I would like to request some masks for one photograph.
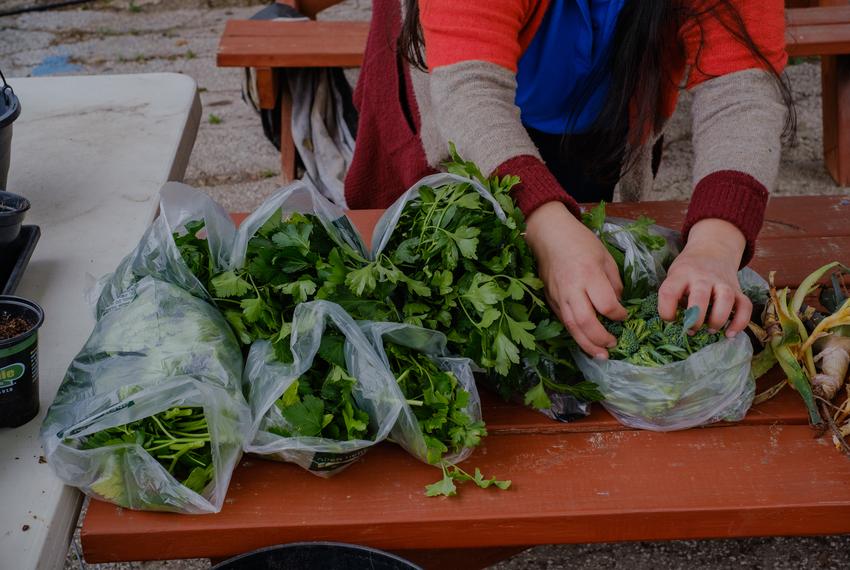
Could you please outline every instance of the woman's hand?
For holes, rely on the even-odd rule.
[[[667,277],[659,290],[659,314],[662,319],[669,321],[674,319],[680,299],[687,293],[687,307],[698,306],[701,312],[693,329],[699,328],[706,320],[712,332],[721,329],[735,312],[726,330],[727,337],[733,337],[747,326],[752,312],[752,304],[742,291],[737,278],[737,273],[746,244],[743,234],[731,223],[718,219],[705,219],[692,226],[685,248],[670,266]],[[712,313],[706,315],[710,303]]]
[[[616,264],[597,236],[576,219],[561,202],[550,202],[534,210],[527,220],[526,239],[537,259],[540,275],[545,285],[547,298],[551,307],[583,350],[595,358],[608,358],[607,348],[615,347],[617,339],[602,326],[597,315],[599,313],[613,320],[624,320],[628,314],[619,301],[622,285]]]

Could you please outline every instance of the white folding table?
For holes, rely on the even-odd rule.
[[[11,165],[7,190],[27,197],[33,204],[24,223],[40,225],[42,236],[16,294],[38,302],[45,310],[46,321],[39,333],[41,413],[32,421],[17,429],[0,429],[0,567],[18,570],[62,568],[83,498],[78,491],[63,485],[43,460],[37,433],[68,365],[84,343],[93,326],[92,312],[83,297],[91,277],[108,273],[132,249],[156,212],[158,190],[168,180],[182,180],[195,139],[202,111],[195,81],[185,75],[161,73],[111,76],[87,76],[9,79],[22,104],[22,114],[14,124]]]

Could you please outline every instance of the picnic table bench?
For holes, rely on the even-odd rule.
[[[309,21],[303,22],[230,20],[226,24],[218,49],[217,65],[221,67],[256,67],[260,108],[273,109],[281,98],[281,167],[284,181],[294,180],[296,173],[296,152],[291,133],[291,96],[278,77],[280,69],[308,67],[357,67],[361,65],[370,23],[363,21]],[[821,0],[820,6],[787,9],[787,50],[791,57],[822,56],[823,149],[825,165],[835,181],[842,186],[850,186],[850,4],[845,0]],[[339,0],[291,0],[284,3],[293,5],[312,18],[323,9],[339,2]]]
[[[212,515],[191,516],[131,511],[93,499],[81,528],[84,557],[91,562],[209,557],[217,560],[265,546],[290,542],[328,540],[360,544],[393,551],[428,568],[478,568],[538,544],[850,533],[850,461],[834,448],[828,437],[816,438],[798,395],[786,387],[777,397],[753,408],[742,423],[667,433],[631,430],[620,425],[598,405],[587,419],[561,424],[520,405],[504,402],[482,387],[483,411],[489,434],[464,467],[479,467],[486,475],[513,479],[513,488],[504,492],[464,486],[456,498],[426,498],[422,487],[438,479],[439,472],[389,443],[379,444],[346,471],[330,479],[321,479],[295,466],[246,456],[237,467],[222,512]],[[779,197],[771,200],[753,267],[762,274],[777,269],[777,285],[797,285],[812,269],[835,259],[850,261],[850,199],[839,197]],[[631,218],[645,213],[667,227],[680,227],[686,208],[684,201],[609,205],[611,215]],[[381,211],[356,211],[349,214],[363,234],[368,236]],[[776,369],[761,382],[760,390],[782,378]]]

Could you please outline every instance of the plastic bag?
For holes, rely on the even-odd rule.
[[[750,371],[752,347],[746,335],[740,334],[734,338],[721,340],[691,355],[685,360],[658,367],[641,367],[624,361],[591,359],[577,348],[572,353],[585,378],[595,383],[606,399],[601,403],[621,423],[629,427],[658,431],[681,430],[718,421],[738,421],[742,419],[752,403],[756,387]]]
[[[664,238],[664,244],[660,249],[652,250],[632,233],[623,229],[626,226],[634,223],[634,221],[617,218],[606,218],[601,231],[606,241],[624,253],[624,292],[634,298],[641,297],[658,288],[666,276],[666,270],[680,250],[680,233],[654,224],[648,227],[649,233]]]
[[[328,477],[339,472],[365,454],[371,446],[387,438],[397,419],[402,406],[400,393],[390,372],[352,318],[338,305],[325,301],[315,301],[301,304],[295,309],[290,344],[294,362],[288,364],[277,361],[270,344],[259,340],[252,345],[246,364],[244,379],[253,417],[252,440],[246,451],[282,461],[294,463],[319,476]],[[271,428],[286,427],[286,422],[275,403],[300,376],[309,370],[318,351],[326,327],[332,324],[345,338],[345,360],[347,371],[357,380],[352,394],[359,408],[367,412],[370,419],[369,432],[375,435],[370,439],[342,441],[319,437],[285,437],[272,432]]]
[[[466,358],[448,356],[446,349],[446,337],[442,333],[416,326],[400,323],[359,322],[359,325],[379,354],[385,366],[392,372],[385,348],[385,343],[391,343],[410,348],[427,355],[443,370],[453,373],[462,388],[469,393],[469,401],[464,410],[473,423],[482,421],[481,403],[472,370],[473,362]],[[419,460],[428,463],[427,446],[413,409],[399,388],[399,398],[404,402],[398,418],[389,438],[400,445]],[[458,453],[446,454],[442,459],[448,463],[458,463],[469,457],[473,448],[464,448]]]
[[[128,508],[198,514],[220,511],[234,466],[239,459],[250,428],[250,413],[241,392],[242,354],[230,329],[218,311],[209,304],[174,285],[148,277],[130,285],[113,305],[106,308],[84,347],[71,364],[42,425],[41,438],[47,461],[63,481],[90,495]],[[198,493],[183,485],[137,443],[124,443],[83,450],[81,438],[158,414],[175,407],[202,408],[208,428],[213,469],[211,481]]]
[[[507,219],[503,210],[496,200],[479,181],[453,174],[445,173],[437,173],[422,178],[397,199],[384,213],[378,221],[373,231],[371,243],[371,259],[376,259],[386,247],[394,230],[400,219],[406,205],[419,197],[420,188],[424,186],[434,187],[457,182],[468,184],[488,202],[492,204],[496,216],[503,221]]]
[[[239,269],[244,265],[249,241],[266,222],[280,211],[285,218],[291,213],[314,214],[330,235],[337,243],[347,245],[365,257],[367,253],[366,248],[359,234],[350,221],[343,210],[326,199],[309,183],[302,181],[296,181],[281,189],[264,201],[262,205],[243,221],[236,233],[227,269]]]
[[[121,261],[115,271],[99,280],[92,293],[97,318],[132,285],[147,276],[172,284],[202,299],[209,299],[210,295],[185,263],[174,241],[173,233],[184,230],[187,222],[203,219],[212,262],[219,269],[227,265],[236,230],[235,225],[225,210],[204,193],[182,184],[171,182],[163,186],[160,195],[159,215],[148,228],[135,249]]]

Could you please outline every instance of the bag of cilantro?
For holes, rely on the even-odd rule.
[[[390,438],[421,461],[434,465],[459,463],[468,457],[486,433],[481,410],[481,404],[469,359],[449,356],[446,349],[446,338],[444,334],[417,326],[400,323],[359,322],[360,326],[394,377],[404,403]]]
[[[173,284],[202,299],[211,299],[205,286],[210,274],[228,263],[236,226],[224,209],[203,192],[179,183],[171,182],[164,185],[160,193],[159,214],[150,225],[134,250],[122,260],[114,272],[100,279],[91,294],[97,318],[132,285],[147,276]],[[206,234],[202,240],[195,237],[200,232]]]
[[[387,438],[396,422],[403,403],[393,377],[354,320],[339,306],[326,300],[299,304],[295,310],[290,338],[291,363],[281,362],[269,341],[256,341],[249,352],[244,377],[253,418],[252,439],[245,451],[281,461],[294,463],[318,476],[327,477],[339,472],[365,454],[371,446]]]
[[[55,399],[45,417],[40,436],[47,461],[64,482],[92,496],[131,509],[201,514],[220,511],[233,469],[239,459],[250,428],[250,412],[241,391],[242,354],[233,335],[220,313],[210,304],[171,284],[146,277],[131,285],[100,316],[89,339],[69,367]]]

